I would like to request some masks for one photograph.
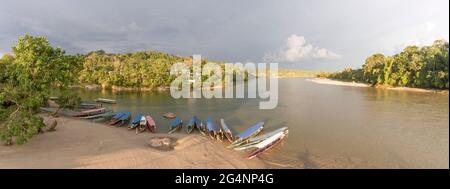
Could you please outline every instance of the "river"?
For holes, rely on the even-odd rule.
[[[136,113],[143,113],[152,115],[155,119],[158,126],[159,132],[166,132],[168,123],[162,116],[165,112],[173,112],[186,121],[194,114],[204,121],[209,116],[218,121],[223,117],[226,123],[236,131],[240,131],[260,121],[265,121],[265,130],[269,131],[284,126],[288,126],[290,130],[288,138],[279,145],[259,157],[266,162],[268,167],[281,168],[444,168],[449,169],[449,94],[441,94],[391,90],[345,86],[326,85],[314,83],[305,78],[286,78],[279,80],[279,102],[277,108],[270,110],[258,110],[259,99],[173,99],[167,92],[114,92],[107,90],[99,91],[77,90],[84,99],[92,99],[100,97],[117,99],[118,103],[111,107],[116,111],[126,110]]]

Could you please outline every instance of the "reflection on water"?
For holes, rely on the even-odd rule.
[[[447,94],[440,94],[400,91],[342,86],[324,85],[313,83],[301,78],[291,78],[279,80],[279,103],[277,108],[272,110],[258,110],[259,99],[173,99],[168,93],[148,92],[133,92],[89,91],[81,90],[77,91],[86,99],[93,99],[98,97],[113,98],[118,100],[118,104],[111,106],[115,111],[128,110],[134,113],[141,112],[153,115],[158,125],[159,132],[166,132],[168,122],[161,116],[167,112],[174,112],[183,119],[189,119],[193,114],[204,120],[209,117],[216,119],[224,118],[229,126],[237,131],[241,131],[247,127],[260,121],[266,122],[266,130],[271,130],[287,125],[290,129],[289,137],[283,143],[260,157],[266,162],[268,167],[295,168],[449,168],[449,110],[448,106],[449,98]]]

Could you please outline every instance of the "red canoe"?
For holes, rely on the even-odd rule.
[[[146,122],[147,122],[147,126],[150,132],[155,133],[156,129],[156,125],[154,119],[149,115],[147,116],[145,116]]]

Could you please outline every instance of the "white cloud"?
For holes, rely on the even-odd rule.
[[[279,52],[275,53],[269,53],[264,56],[264,60],[267,61],[290,62],[298,62],[304,60],[318,59],[323,60],[328,60],[339,59],[341,56],[338,54],[324,48],[315,47],[311,44],[307,43],[305,37],[293,34],[286,41],[285,45]]]
[[[407,31],[400,30],[397,34],[387,39],[392,41],[397,40],[399,41],[392,46],[392,47],[387,49],[389,53],[398,53],[404,50],[405,47],[413,45],[418,47],[430,45],[436,40],[443,39],[447,41],[449,40],[448,33],[442,32],[439,29],[440,26],[432,22],[427,22],[416,25],[411,28],[407,28]],[[400,35],[402,37],[396,37]]]

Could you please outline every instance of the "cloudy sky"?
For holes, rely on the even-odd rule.
[[[306,69],[334,71],[347,67],[360,67],[367,56],[378,52],[390,54],[400,51],[408,44],[426,45],[437,39],[449,39],[449,0],[443,0],[309,0],[276,1],[248,0],[195,0],[191,1],[179,0],[124,1],[102,0],[27,0],[1,1],[0,12],[0,55],[11,51],[11,47],[17,40],[18,36],[26,34],[47,36],[52,44],[61,47],[70,53],[84,53],[94,50],[103,49],[108,52],[125,52],[143,50],[158,50],[180,55],[189,56],[193,54],[200,54],[210,59],[231,62],[280,62],[286,67]]]

